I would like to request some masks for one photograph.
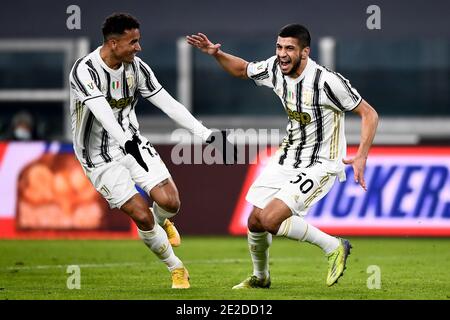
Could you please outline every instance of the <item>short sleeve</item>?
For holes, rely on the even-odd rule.
[[[90,68],[84,63],[79,59],[75,64],[71,71],[69,78],[70,78],[70,84],[72,91],[82,104],[83,103],[88,100],[102,96],[104,96],[98,87],[99,80],[97,75],[95,71]]]
[[[146,63],[139,59],[135,57],[139,69],[139,73],[138,77],[139,83],[139,91],[143,98],[148,98],[154,95],[162,89],[162,87],[151,69]]]
[[[330,72],[326,78],[324,84],[324,90],[328,100],[328,104],[342,111],[350,111],[358,106],[362,99],[360,95],[356,89],[352,87],[348,80],[338,73],[332,73]]]
[[[270,88],[274,88],[273,82],[272,80],[274,76],[276,76],[277,69],[277,65],[275,64],[276,56],[274,56],[266,60],[260,61],[250,62],[247,67],[247,76],[255,82],[259,86],[266,86]]]

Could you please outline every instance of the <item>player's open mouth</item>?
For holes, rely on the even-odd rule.
[[[285,69],[288,68],[289,64],[290,66],[290,61],[280,61],[280,65],[281,69]]]

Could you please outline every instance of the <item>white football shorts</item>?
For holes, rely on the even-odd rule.
[[[89,179],[96,189],[108,201],[110,208],[119,208],[127,201],[138,192],[135,186],[136,184],[149,195],[151,189],[164,180],[171,177],[167,168],[157,152],[148,142],[144,137],[140,136],[142,142],[141,145],[147,146],[146,149],[141,150],[141,154],[150,171],[147,172],[140,166],[132,155],[128,154],[116,161],[109,162],[102,166],[97,168],[85,168],[86,174]]]
[[[324,166],[316,165],[310,168],[298,168],[296,169],[291,166],[281,165],[276,161],[269,161],[268,165],[264,168],[262,173],[254,182],[247,193],[246,200],[258,208],[264,209],[272,199],[276,198],[282,200],[291,210],[294,215],[305,216],[308,209],[327,194],[333,185],[336,178],[336,173],[329,172]]]

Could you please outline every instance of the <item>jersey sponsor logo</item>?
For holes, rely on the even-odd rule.
[[[309,124],[311,121],[311,117],[308,113],[295,111],[288,109],[287,111],[289,119],[294,120],[302,124],[303,125]]]
[[[87,82],[87,86],[90,90],[94,90],[94,86],[93,82],[89,82],[88,84]]]
[[[111,107],[112,108],[116,108],[121,109],[126,107],[132,102],[133,98],[134,97],[125,97],[127,98],[122,98],[117,100],[112,98],[108,100],[108,102]]]

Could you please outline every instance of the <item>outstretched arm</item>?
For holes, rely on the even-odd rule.
[[[378,115],[376,111],[363,99],[362,99],[358,106],[352,111],[356,113],[361,117],[361,135],[359,147],[357,153],[355,157],[350,159],[344,159],[343,162],[348,165],[352,165],[354,172],[354,176],[355,182],[359,183],[363,189],[367,191],[366,184],[364,178],[364,173],[369,150],[372,144],[375,134],[377,128],[378,120]]]
[[[165,113],[179,125],[187,129],[197,136],[201,137],[204,142],[211,134],[211,130],[202,125],[185,107],[171,96],[165,89],[161,89],[158,93],[147,99]]]
[[[205,143],[212,144],[222,155],[224,164],[230,164],[237,163],[237,148],[227,139],[228,133],[224,130],[212,130],[205,127],[180,103],[171,96],[165,89],[161,89],[158,93],[148,99],[151,102],[155,105],[181,126],[186,128],[196,135],[202,138]]]
[[[246,70],[248,62],[243,59],[224,52],[220,50],[221,44],[214,44],[208,39],[206,35],[202,33],[198,33],[197,35],[186,36],[187,43],[197,48],[203,52],[214,57],[221,66],[226,71],[233,76],[244,79],[248,78]]]

